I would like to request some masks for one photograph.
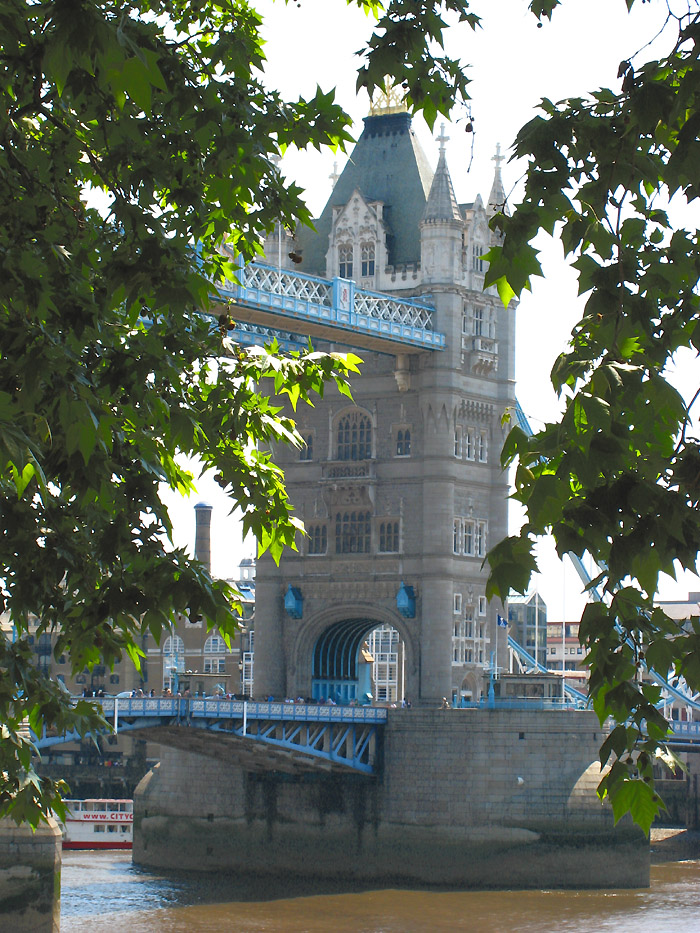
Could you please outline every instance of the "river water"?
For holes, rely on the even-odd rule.
[[[698,933],[700,929],[700,861],[671,862],[652,866],[651,887],[644,890],[495,892],[407,891],[403,890],[343,891],[282,884],[261,879],[245,880],[226,875],[198,875],[142,870],[131,864],[131,852],[65,852],[62,860],[61,933],[451,933],[456,930],[471,933],[599,933],[604,930],[619,933]]]

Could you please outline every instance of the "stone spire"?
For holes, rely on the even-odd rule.
[[[496,146],[496,153],[492,158],[496,165],[493,183],[487,205],[487,212],[490,217],[499,212],[509,213],[506,204],[506,196],[503,184],[501,172],[501,163],[506,159],[501,153],[500,142]]]
[[[333,170],[329,177],[331,182],[332,188],[334,188],[340,176],[337,170],[338,165],[337,161],[334,161],[333,166]]]
[[[441,124],[441,133],[437,140],[440,145],[440,150],[438,163],[422,218],[423,223],[432,223],[456,221],[461,223],[462,219],[454,192],[450,175],[447,166],[445,154],[445,144],[449,138],[444,135],[445,124]]]

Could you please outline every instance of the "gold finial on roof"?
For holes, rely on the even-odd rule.
[[[376,89],[370,104],[370,115],[372,116],[404,112],[408,112],[403,88],[399,85],[395,85],[388,76],[384,82],[384,89]]]

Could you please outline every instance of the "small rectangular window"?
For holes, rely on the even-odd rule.
[[[304,435],[304,442],[299,451],[299,457],[300,461],[313,461],[313,436],[311,433]]]
[[[399,521],[389,521],[380,523],[379,530],[379,552],[399,553]]]
[[[484,521],[475,522],[476,526],[476,537],[474,555],[480,557],[484,557],[486,553],[486,525]]]
[[[474,555],[474,523],[471,521],[466,521],[464,527],[464,548],[463,553],[470,556]]]
[[[307,550],[309,555],[322,555],[327,553],[327,529],[326,525],[314,525],[309,527],[307,532],[308,536],[308,541]]]
[[[453,530],[453,554],[462,554],[462,542],[463,524],[461,520],[456,518],[454,521]]]
[[[396,433],[396,456],[410,456],[411,450],[411,432],[409,428],[399,428]]]
[[[353,249],[351,245],[342,245],[338,247],[339,269],[339,277],[344,278],[351,279],[353,274]]]
[[[487,601],[485,596],[479,596],[479,616],[485,616],[487,611]]]
[[[454,596],[454,610],[453,608],[454,613],[459,614],[461,613],[462,603],[462,593],[455,593]]]
[[[465,455],[466,459],[470,460],[474,460],[474,432],[472,429],[468,429],[465,434],[464,443],[465,451]]]

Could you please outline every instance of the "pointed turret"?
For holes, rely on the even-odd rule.
[[[423,223],[457,222],[462,224],[462,217],[456,199],[445,156],[445,144],[448,138],[444,134],[444,123],[441,128],[441,135],[438,139],[440,146],[439,160],[430,190],[422,219]]]
[[[501,164],[505,159],[500,150],[500,142],[496,147],[496,153],[492,158],[496,165],[493,183],[489,197],[487,207],[487,213],[490,218],[497,213],[509,213],[506,203],[506,196],[503,184],[501,172]]]
[[[334,209],[347,205],[356,189],[362,194],[366,202],[381,202],[383,206],[383,220],[387,230],[386,261],[393,266],[420,262],[420,242],[419,225],[433,177],[432,170],[413,129],[410,113],[374,107],[372,114],[364,119],[364,130],[336,182],[326,205],[319,218],[314,221],[315,231],[305,226],[298,231],[299,242],[303,250],[304,261],[300,271],[319,275],[338,275],[338,268],[327,268],[326,257],[332,230]]]

